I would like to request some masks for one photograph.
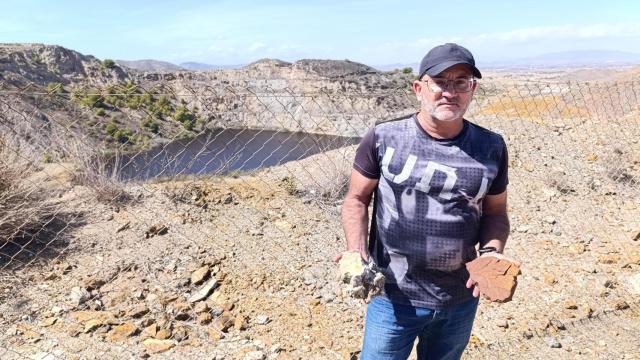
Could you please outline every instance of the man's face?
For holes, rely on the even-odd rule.
[[[413,89],[421,103],[421,110],[435,119],[441,121],[454,121],[462,119],[471,101],[476,87],[476,83],[473,79],[468,92],[456,91],[454,82],[464,83],[464,79],[472,79],[472,73],[468,66],[464,64],[459,64],[449,68],[433,78],[425,74],[421,80],[414,81],[413,85]],[[448,80],[445,85],[438,89],[436,83],[445,84],[444,80]]]

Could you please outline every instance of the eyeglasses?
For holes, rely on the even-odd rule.
[[[435,78],[423,80],[421,81],[426,83],[430,90],[435,93],[439,93],[443,92],[448,89],[453,88],[454,91],[458,93],[465,93],[471,91],[476,80],[472,77],[463,77],[450,80],[442,78]]]

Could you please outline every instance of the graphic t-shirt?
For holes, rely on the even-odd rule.
[[[463,264],[476,258],[475,246],[478,242],[482,202],[485,196],[499,194],[505,191],[508,183],[507,165],[508,161],[506,145],[501,136],[466,120],[462,130],[455,138],[443,140],[433,138],[419,125],[417,117],[413,116],[382,123],[369,130],[361,142],[356,153],[354,168],[366,177],[379,180],[374,199],[374,211],[369,237],[369,251],[372,259],[386,275],[384,294],[393,302],[435,309],[442,309],[472,299],[471,290],[465,287],[468,274]]]

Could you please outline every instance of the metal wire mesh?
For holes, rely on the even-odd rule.
[[[358,138],[376,121],[412,113],[418,106],[405,83],[379,84],[373,88],[352,79],[320,81],[277,79],[205,82],[155,75],[124,84],[82,86],[54,83],[43,85],[0,82],[0,278],[0,358],[143,357],[165,346],[156,356],[232,358],[294,356],[305,358],[349,358],[360,343],[363,305],[334,292],[332,256],[343,248],[339,212]],[[638,208],[640,83],[634,81],[578,83],[484,81],[477,90],[466,118],[503,135],[510,151],[510,211],[513,229],[507,252],[525,263],[517,295],[511,303],[497,306],[483,302],[466,355],[471,358],[638,358],[638,349],[633,337],[640,325],[638,307],[640,257]],[[199,302],[188,301],[212,278],[218,287]]]

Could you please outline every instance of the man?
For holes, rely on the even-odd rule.
[[[411,116],[378,124],[366,134],[358,148],[352,171],[349,190],[343,205],[342,216],[348,251],[358,251],[366,261],[370,257],[386,276],[383,295],[374,298],[368,306],[361,359],[407,359],[418,337],[417,353],[419,359],[459,359],[469,339],[480,293],[465,268],[465,263],[476,258],[475,246],[479,243],[481,256],[501,256],[510,229],[507,211],[507,149],[501,136],[463,119],[481,75],[470,52],[457,44],[448,43],[431,49],[421,61],[418,78],[411,86],[421,104],[419,112]],[[373,216],[367,245],[368,206],[375,192]]]

